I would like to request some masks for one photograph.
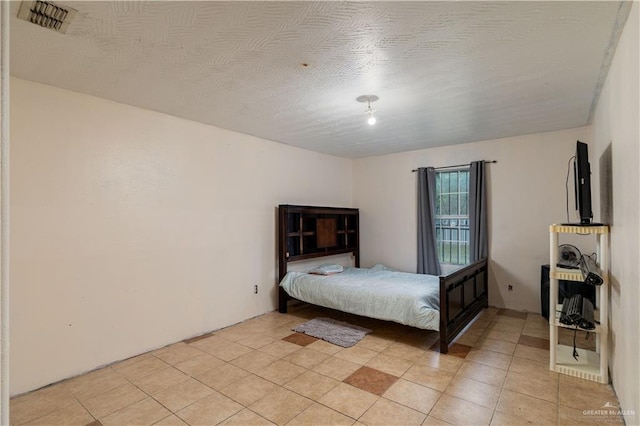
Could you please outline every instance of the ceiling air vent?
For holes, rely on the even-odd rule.
[[[52,2],[36,0],[38,1],[22,1],[18,15],[18,18],[61,33],[65,33],[77,11],[68,7],[58,5]]]

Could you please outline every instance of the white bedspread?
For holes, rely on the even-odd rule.
[[[367,317],[392,321],[422,329],[439,330],[439,278],[436,276],[388,271],[377,271],[361,268],[348,268],[341,273],[325,276],[294,272],[287,273],[280,284],[291,297],[313,304]]]

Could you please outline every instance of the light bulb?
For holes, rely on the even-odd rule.
[[[375,125],[377,121],[374,115],[375,111],[371,106],[371,103],[377,101],[378,97],[375,95],[362,95],[355,99],[359,102],[367,102],[367,109],[364,111],[367,116],[367,123],[371,126]]]

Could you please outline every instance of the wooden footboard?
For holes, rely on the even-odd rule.
[[[444,354],[448,353],[449,345],[480,311],[488,306],[488,288],[487,259],[482,259],[448,275],[440,277],[440,352]]]

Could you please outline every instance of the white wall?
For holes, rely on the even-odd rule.
[[[640,22],[640,4],[635,1],[620,40],[595,113],[592,126],[595,149],[590,155],[595,182],[599,182],[600,196],[596,198],[596,208],[601,211],[602,218],[611,224],[611,301],[610,310],[611,350],[610,359],[613,384],[624,410],[634,411],[635,415],[626,416],[627,424],[640,425],[640,374],[638,364],[640,349],[639,341],[640,335],[640,252],[639,248],[640,234],[640,79]]]
[[[490,230],[490,261],[489,303],[494,306],[540,312],[540,266],[549,263],[549,224],[566,222],[565,184],[568,159],[574,154],[576,139],[586,141],[590,129],[586,127],[576,129],[509,138],[360,159],[354,162],[354,204],[361,209],[361,260],[364,267],[380,261],[401,270],[416,272],[416,175],[410,170],[423,166],[444,166],[465,163],[476,160],[497,160],[499,163],[488,165],[489,226]],[[515,287],[511,293],[507,290],[509,283]]]
[[[11,394],[21,393],[99,366],[211,330],[217,329],[272,310],[276,308],[276,206],[281,203],[352,206],[352,162],[161,114],[18,79],[11,79],[11,243]],[[253,295],[253,284],[260,284],[259,295]]]

